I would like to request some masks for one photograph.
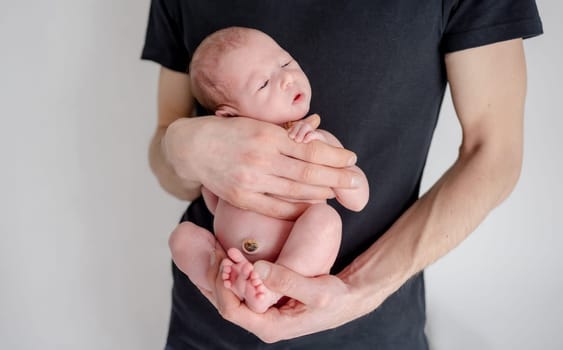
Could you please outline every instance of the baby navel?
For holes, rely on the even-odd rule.
[[[242,249],[245,253],[249,254],[253,254],[257,252],[259,246],[257,241],[253,239],[247,239],[243,241],[242,245]]]

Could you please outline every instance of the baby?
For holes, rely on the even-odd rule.
[[[282,296],[267,289],[253,269],[252,263],[261,259],[275,262],[306,276],[315,276],[328,273],[336,258],[340,244],[342,223],[338,213],[324,201],[305,201],[311,204],[302,215],[294,221],[281,220],[234,207],[203,187],[202,194],[208,208],[213,215],[215,236],[205,229],[188,222],[181,223],[170,236],[170,247],[175,263],[199,289],[210,290],[207,274],[210,266],[210,257],[215,248],[215,237],[227,252],[228,258],[221,261],[222,277],[225,287],[230,289],[255,312],[262,313],[277,302]],[[190,68],[193,96],[205,107],[221,117],[243,116],[273,123],[288,129],[288,136],[296,142],[306,143],[316,140],[342,147],[336,137],[324,130],[315,129],[318,124],[318,116],[314,115],[303,119],[308,111],[311,98],[311,89],[308,79],[296,61],[270,37],[261,31],[247,28],[233,27],[215,32],[205,39],[194,53]],[[367,204],[369,193],[367,178],[357,166],[349,168],[358,173],[362,180],[356,189],[334,189],[337,200],[345,207],[358,212]]]

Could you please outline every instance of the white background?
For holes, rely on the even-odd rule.
[[[0,15],[0,197],[0,349],[162,349],[165,338],[169,313],[171,278],[167,237],[185,206],[160,190],[147,165],[147,146],[156,121],[155,95],[158,65],[139,60],[146,26],[149,1],[71,0],[3,0]],[[427,269],[428,333],[433,349],[563,349],[561,325],[563,285],[561,248],[563,243],[559,221],[563,213],[559,199],[563,197],[561,156],[563,124],[561,109],[563,73],[563,26],[559,18],[563,6],[554,1],[538,1],[546,35],[525,42],[529,72],[529,89],[526,117],[526,142],[524,166],[520,182],[511,197],[500,207],[456,250]],[[433,144],[424,180],[425,189],[455,160],[461,135],[450,102],[446,100]]]

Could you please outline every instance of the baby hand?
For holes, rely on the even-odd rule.
[[[295,121],[288,130],[288,134],[290,138],[296,142],[301,143],[307,143],[313,140],[322,140],[321,134],[314,129],[310,124],[304,121]]]

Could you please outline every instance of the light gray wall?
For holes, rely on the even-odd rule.
[[[148,1],[73,0],[49,1],[4,1],[0,15],[0,59],[2,168],[0,185],[2,192],[0,251],[0,349],[162,349],[168,320],[171,282],[167,236],[177,221],[184,206],[162,192],[148,169],[146,148],[155,123],[156,66],[139,60],[148,11]]]
[[[460,246],[427,270],[428,333],[434,349],[479,350],[500,349],[563,349],[562,317],[563,313],[563,258],[561,252],[563,237],[560,222],[563,215],[561,200],[563,196],[563,157],[559,154],[563,149],[563,114],[560,107],[563,96],[563,24],[559,18],[563,7],[560,1],[537,1],[544,26],[545,35],[525,41],[528,70],[528,93],[525,122],[525,152],[523,169],[519,183],[509,199],[491,213],[482,225]],[[456,147],[460,142],[460,132],[449,98],[444,105],[432,148],[423,184],[426,189],[455,158]]]
[[[167,327],[171,280],[167,237],[185,205],[162,193],[147,166],[146,149],[155,121],[156,65],[138,60],[147,19],[148,2],[96,0],[3,1],[0,17],[0,118],[0,154],[3,166],[0,175],[0,349],[162,349]],[[558,2],[538,1],[547,34],[526,43],[529,67],[529,92],[526,121],[526,153],[522,178],[513,195],[459,248],[427,270],[429,334],[434,349],[557,349],[563,347],[559,318],[563,313],[561,268],[563,260],[557,252],[563,241],[555,227],[557,216],[563,215],[561,203],[563,170],[560,161],[562,118],[560,110],[563,53],[562,48],[563,27],[557,16],[563,8]],[[425,188],[453,161],[460,136],[450,103],[446,102],[431,153],[424,183]]]

